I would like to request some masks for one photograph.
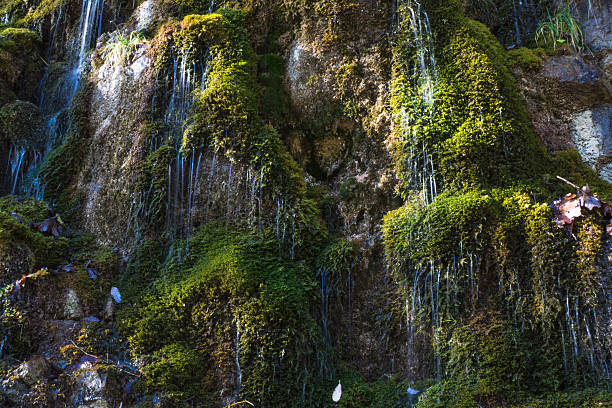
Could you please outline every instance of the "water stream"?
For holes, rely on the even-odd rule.
[[[80,16],[75,33],[68,46],[67,59],[64,65],[64,73],[57,80],[54,66],[48,66],[41,83],[40,106],[41,111],[45,117],[45,142],[42,151],[33,152],[27,155],[23,153],[10,155],[11,176],[12,184],[11,190],[12,194],[21,193],[40,199],[44,198],[45,187],[38,178],[25,177],[25,174],[33,175],[44,159],[46,154],[63,141],[67,134],[70,126],[70,116],[68,112],[72,100],[78,89],[82,73],[86,67],[87,54],[97,38],[101,33],[103,20],[104,0],[82,0]],[[67,19],[63,7],[59,7],[53,18],[55,26],[52,33],[52,47],[56,41],[59,27],[65,24]],[[22,151],[23,147],[16,147],[17,151]],[[24,161],[24,156],[29,159]],[[30,180],[28,184],[24,182]]]

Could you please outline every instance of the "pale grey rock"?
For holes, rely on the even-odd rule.
[[[596,170],[601,177],[606,180],[612,182],[612,165],[607,163],[612,157],[612,106],[606,106],[592,109],[580,113],[571,120],[570,125],[572,139],[584,162]]]
[[[71,288],[69,288],[66,293],[65,297],[64,306],[64,318],[72,320],[80,320],[83,316],[83,312],[80,300],[76,292]]]
[[[147,29],[154,24],[157,19],[161,17],[161,9],[157,1],[153,0],[147,0],[142,2],[135,11],[133,15],[135,25],[134,26],[134,31],[142,31]]]

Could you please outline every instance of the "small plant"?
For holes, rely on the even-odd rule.
[[[131,32],[129,37],[120,32],[115,40],[104,47],[104,51],[107,52],[106,57],[110,57],[114,64],[120,65],[128,61],[132,54],[139,45],[143,44],[146,40],[143,34],[139,32]]]
[[[569,2],[561,8],[552,16],[549,11],[545,20],[540,23],[536,31],[535,38],[536,42],[543,41],[547,44],[552,43],[555,48],[557,44],[569,43],[569,45],[577,51],[582,51],[584,48],[584,39],[582,30],[577,20],[572,11]]]

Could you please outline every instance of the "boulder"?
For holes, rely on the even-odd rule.
[[[22,364],[14,370],[13,376],[30,386],[34,384],[45,376],[49,372],[50,368],[50,364],[44,357],[40,356],[34,356],[28,361]]]

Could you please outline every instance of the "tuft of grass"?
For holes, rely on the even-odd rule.
[[[547,18],[539,24],[535,34],[535,40],[538,44],[541,41],[548,45],[552,44],[555,49],[558,44],[569,44],[575,50],[580,52],[585,48],[582,29],[571,9],[570,2],[557,10],[552,16],[548,10],[547,14]]]
[[[122,33],[119,34],[115,40],[104,47],[104,51],[107,53],[105,58],[111,58],[114,64],[121,65],[128,62],[136,48],[140,45],[146,42],[146,38],[142,33],[134,31],[128,36]]]

